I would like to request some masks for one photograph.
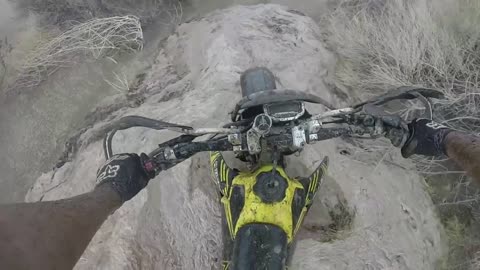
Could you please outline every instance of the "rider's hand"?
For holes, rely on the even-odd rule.
[[[132,198],[146,186],[153,175],[147,173],[144,168],[142,160],[147,156],[143,153],[142,158],[135,154],[119,154],[111,157],[97,172],[97,186],[109,185],[118,193],[123,202],[130,200]]]
[[[427,119],[414,119],[408,126],[410,134],[408,139],[404,146],[401,149],[403,157],[407,158],[414,154],[429,156],[439,156],[446,154],[445,145],[445,138],[452,130],[447,128],[447,127]]]

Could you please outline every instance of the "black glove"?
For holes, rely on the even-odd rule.
[[[130,200],[147,185],[150,179],[154,177],[155,174],[147,173],[143,166],[144,162],[147,158],[145,154],[141,154],[142,158],[135,154],[119,154],[111,157],[97,172],[97,185],[95,186],[109,185],[119,194],[123,202]]]
[[[401,150],[403,157],[407,158],[414,154],[429,156],[440,156],[446,154],[445,145],[445,138],[452,130],[447,128],[447,127],[427,119],[414,119],[408,126],[410,134],[405,144]]]

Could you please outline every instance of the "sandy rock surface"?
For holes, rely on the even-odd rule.
[[[26,197],[26,201],[53,200],[68,197],[86,192],[93,188],[96,170],[103,161],[101,141],[95,140],[95,133],[109,120],[128,115],[140,115],[198,127],[210,126],[214,127],[228,121],[228,113],[240,97],[239,78],[242,71],[255,66],[265,66],[271,69],[278,78],[278,88],[290,88],[316,93],[337,106],[347,105],[339,94],[329,90],[335,62],[335,57],[323,47],[319,27],[308,17],[274,4],[232,8],[212,13],[203,19],[181,25],[176,33],[168,39],[142,84],[134,95],[141,105],[119,108],[78,137],[80,148],[71,161],[39,178]],[[344,141],[339,139],[316,144],[305,151],[298,157],[290,157],[288,172],[292,175],[308,175],[323,156],[328,155],[331,161],[330,172],[299,236],[299,240],[293,262],[293,269],[433,269],[444,248],[440,240],[441,227],[419,176],[413,173],[411,164],[400,159],[396,149],[391,149],[385,141],[368,142]],[[218,269],[221,261],[220,209],[209,172],[207,154],[199,154],[172,169],[161,174],[149,184],[148,188],[121,208],[105,222],[78,263],[75,269]],[[116,134],[113,148],[117,152],[147,152],[173,134],[136,128]],[[327,232],[326,228],[333,225],[339,228],[338,232]]]

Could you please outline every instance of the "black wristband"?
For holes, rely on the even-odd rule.
[[[447,135],[453,130],[447,129],[441,129],[435,134],[434,139],[435,148],[436,148],[439,154],[442,154],[448,156],[446,148],[446,141]]]

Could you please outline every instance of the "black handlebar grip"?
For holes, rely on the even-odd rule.
[[[330,139],[346,135],[350,135],[354,133],[350,128],[344,127],[342,128],[324,128],[320,129],[320,131],[316,133],[317,137],[317,141],[321,141]]]

